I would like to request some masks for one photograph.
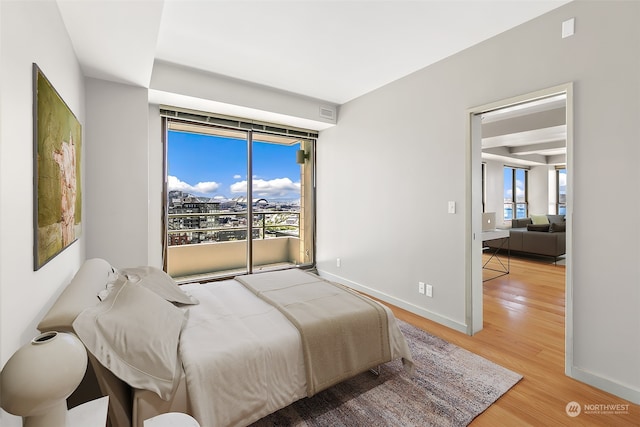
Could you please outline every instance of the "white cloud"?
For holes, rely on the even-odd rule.
[[[242,176],[238,174],[237,174],[233,176],[233,179],[241,179]]]
[[[215,182],[200,182],[195,185],[191,185],[185,182],[174,176],[168,176],[168,190],[170,191],[177,190],[198,195],[210,195],[216,192],[220,186],[220,184]]]
[[[259,179],[253,180],[253,194],[254,198],[262,197],[263,198],[274,198],[299,197],[300,191],[300,182],[294,183],[288,178],[278,178],[271,180],[265,180]],[[232,184],[230,188],[232,193],[239,194],[244,194],[247,190],[247,181],[245,180]]]
[[[567,178],[566,173],[564,174],[559,174],[559,185],[564,188],[566,187]]]
[[[520,180],[516,180],[516,200],[520,200],[524,198],[525,192],[525,184],[524,182]]]

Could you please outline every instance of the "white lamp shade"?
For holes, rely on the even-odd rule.
[[[87,366],[87,355],[85,347],[79,339],[73,334],[56,332],[46,332],[37,336],[29,343],[20,348],[6,363],[0,375],[0,388],[2,389],[1,406],[9,413],[25,417],[40,417],[51,411],[59,414],[61,402],[66,412],[66,398],[70,396],[80,383],[85,373]]]

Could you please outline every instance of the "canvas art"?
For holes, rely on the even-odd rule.
[[[34,267],[36,271],[79,238],[81,232],[82,218],[81,158],[82,136],[81,124],[37,65],[33,63],[34,117]]]

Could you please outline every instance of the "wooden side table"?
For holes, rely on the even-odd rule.
[[[195,419],[188,415],[183,413],[174,412],[170,412],[153,417],[148,419],[144,421],[143,426],[146,427],[200,427],[200,425]]]

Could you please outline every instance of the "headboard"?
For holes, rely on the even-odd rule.
[[[99,291],[104,289],[108,283],[116,279],[116,272],[108,262],[102,259],[94,258],[85,261],[73,278],[37,326],[39,331],[57,331],[74,332],[72,325],[76,318],[85,308],[96,305],[99,301],[97,295]],[[95,374],[95,379],[88,374],[83,381],[96,381],[103,395],[109,395],[109,422],[112,427],[127,427],[131,426],[132,403],[131,388],[105,368],[88,352],[89,360]]]

